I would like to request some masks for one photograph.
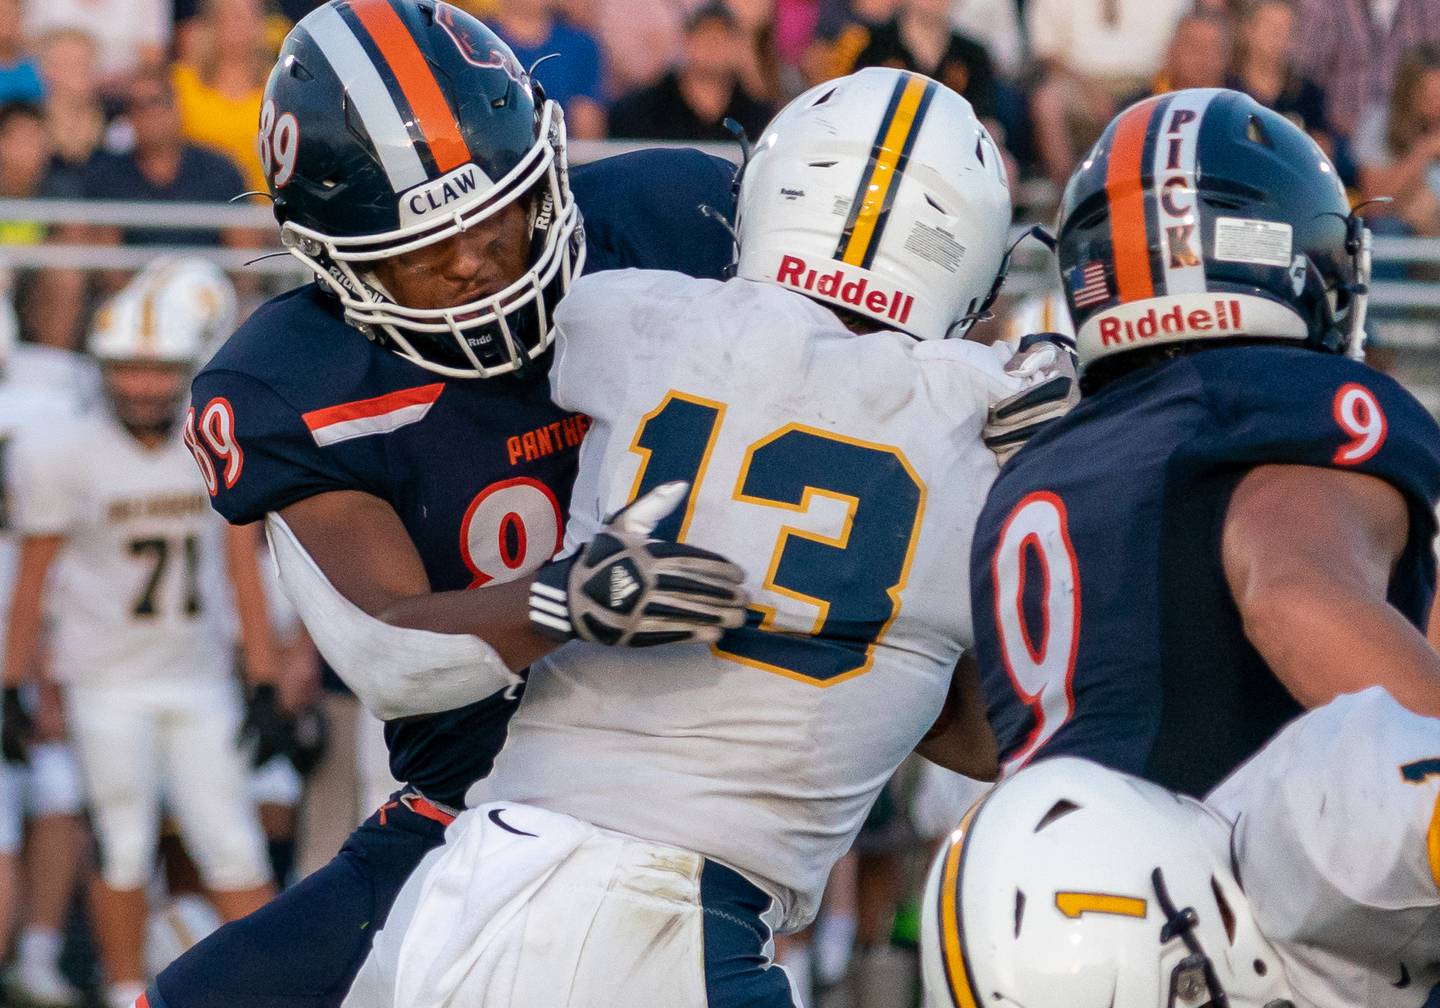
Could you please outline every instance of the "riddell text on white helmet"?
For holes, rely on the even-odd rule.
[[[914,297],[901,291],[886,291],[873,285],[869,277],[851,275],[842,265],[824,272],[811,267],[806,260],[797,256],[783,255],[776,273],[776,282],[804,292],[817,294],[863,310],[872,315],[889,319],[902,326],[906,324],[914,303]]]

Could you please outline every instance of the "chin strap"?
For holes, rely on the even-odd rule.
[[[1164,880],[1163,870],[1157,866],[1152,873],[1151,878],[1157,901],[1165,920],[1160,933],[1160,941],[1163,946],[1178,937],[1183,943],[1189,954],[1176,965],[1170,976],[1168,1005],[1172,1008],[1187,1006],[1211,1008],[1229,1008],[1229,999],[1220,985],[1211,960],[1204,952],[1193,932],[1199,921],[1198,914],[1192,906],[1178,909],[1171,898]]]

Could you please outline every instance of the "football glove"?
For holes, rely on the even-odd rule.
[[[29,747],[33,738],[35,726],[33,718],[22,702],[19,688],[4,688],[3,700],[0,704],[0,754],[5,761],[23,765],[29,763]]]
[[[1006,365],[1005,371],[1026,381],[1024,389],[991,406],[983,432],[984,442],[1003,465],[1041,428],[1072,410],[1080,398],[1074,340],[1059,333],[1042,333],[1023,337],[1017,352]]]
[[[317,705],[310,705],[299,711],[290,725],[287,755],[296,772],[302,777],[308,777],[320,764],[328,749],[328,723],[321,708]]]
[[[281,707],[275,685],[263,683],[251,688],[236,744],[243,748],[252,747],[251,761],[254,768],[262,766],[276,756],[286,754],[290,748],[292,723]]]
[[[662,484],[611,517],[599,533],[569,558],[552,561],[538,571],[530,593],[530,620],[537,631],[560,640],[577,639],[615,646],[641,647],[680,642],[714,643],[724,631],[744,623],[748,598],[742,586],[745,572],[719,555],[697,547],[651,538],[654,527],[684,501],[689,484],[677,481]]]

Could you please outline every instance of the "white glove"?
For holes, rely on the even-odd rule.
[[[650,538],[655,526],[684,500],[689,484],[677,481],[660,485],[610,518],[600,532],[571,557],[550,562],[538,571],[529,596],[531,625],[547,636],[578,639],[616,646],[640,647],[679,642],[714,643],[726,629],[740,626],[746,618],[748,598],[743,588],[744,571],[719,555],[696,547]]]
[[[1020,349],[1005,366],[1006,372],[1025,380],[1025,388],[991,406],[983,432],[983,440],[1003,465],[1042,427],[1072,410],[1080,397],[1073,340],[1057,332],[1028,335],[1020,341]]]

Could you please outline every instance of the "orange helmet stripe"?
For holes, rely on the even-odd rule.
[[[1145,144],[1154,111],[1160,99],[1155,98],[1138,104],[1124,114],[1115,126],[1108,158],[1106,188],[1109,204],[1112,247],[1116,283],[1120,302],[1125,303],[1154,296],[1146,216],[1145,188],[1142,176]]]
[[[448,172],[471,160],[471,154],[461,134],[456,117],[418,45],[403,22],[387,0],[351,0],[350,7],[375,43],[396,79],[413,113],[415,123],[427,142],[440,173]]]

